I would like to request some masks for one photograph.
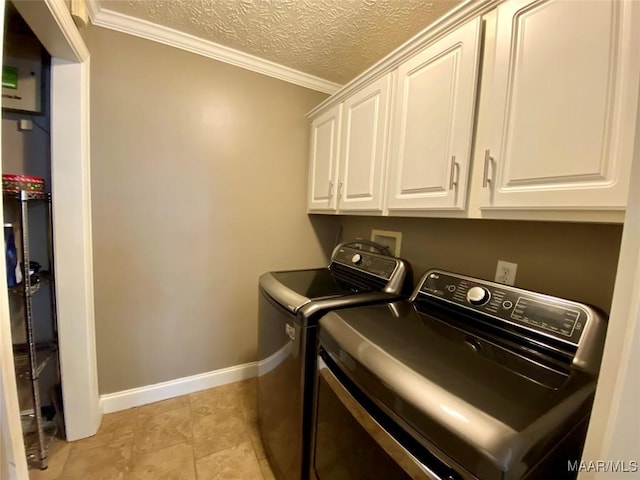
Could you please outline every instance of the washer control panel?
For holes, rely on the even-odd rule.
[[[384,256],[347,247],[339,247],[334,255],[332,262],[336,262],[361,271],[367,273],[389,280],[392,276],[398,264],[399,260],[393,257]]]
[[[508,323],[520,326],[555,338],[577,346],[589,316],[586,309],[579,304],[558,298],[491,282],[437,270],[432,270],[426,273],[419,290],[420,295],[436,298]]]

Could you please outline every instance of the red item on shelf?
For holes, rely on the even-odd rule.
[[[44,179],[40,177],[24,175],[8,174],[2,174],[2,186],[3,192],[10,193],[16,193],[22,190],[25,190],[31,192],[44,192]]]

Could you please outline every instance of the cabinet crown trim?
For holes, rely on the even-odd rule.
[[[410,57],[414,55],[428,44],[433,42],[465,23],[493,9],[504,0],[467,0],[433,23],[429,25],[419,33],[400,46],[361,74],[346,84],[332,95],[309,112],[306,118],[312,118],[325,111],[346,98],[356,91],[364,87],[393,70]]]

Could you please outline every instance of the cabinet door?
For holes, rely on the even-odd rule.
[[[382,211],[383,203],[384,172],[386,160],[389,107],[390,73],[382,78],[343,101],[342,120],[341,149],[340,159],[341,171],[338,187],[338,210],[371,211]]]
[[[483,208],[584,209],[625,208],[632,153],[638,90],[639,68],[638,3],[612,0],[586,1],[530,1],[510,0],[497,8],[495,64],[492,91],[492,134],[485,161],[485,180],[486,192]]]
[[[387,203],[391,214],[393,210],[464,209],[469,168],[480,48],[481,20],[475,19],[452,32],[407,61],[399,67],[392,131],[391,158]]]
[[[308,206],[308,211],[328,211],[336,209],[336,186],[338,163],[341,105],[338,105],[313,120],[311,127],[311,147],[309,171]]]

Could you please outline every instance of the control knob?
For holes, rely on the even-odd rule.
[[[473,305],[483,305],[487,303],[491,297],[490,293],[486,288],[478,286],[474,286],[468,290],[467,295],[467,301]]]
[[[352,256],[352,263],[356,265],[360,264],[362,261],[362,255],[357,253]]]

